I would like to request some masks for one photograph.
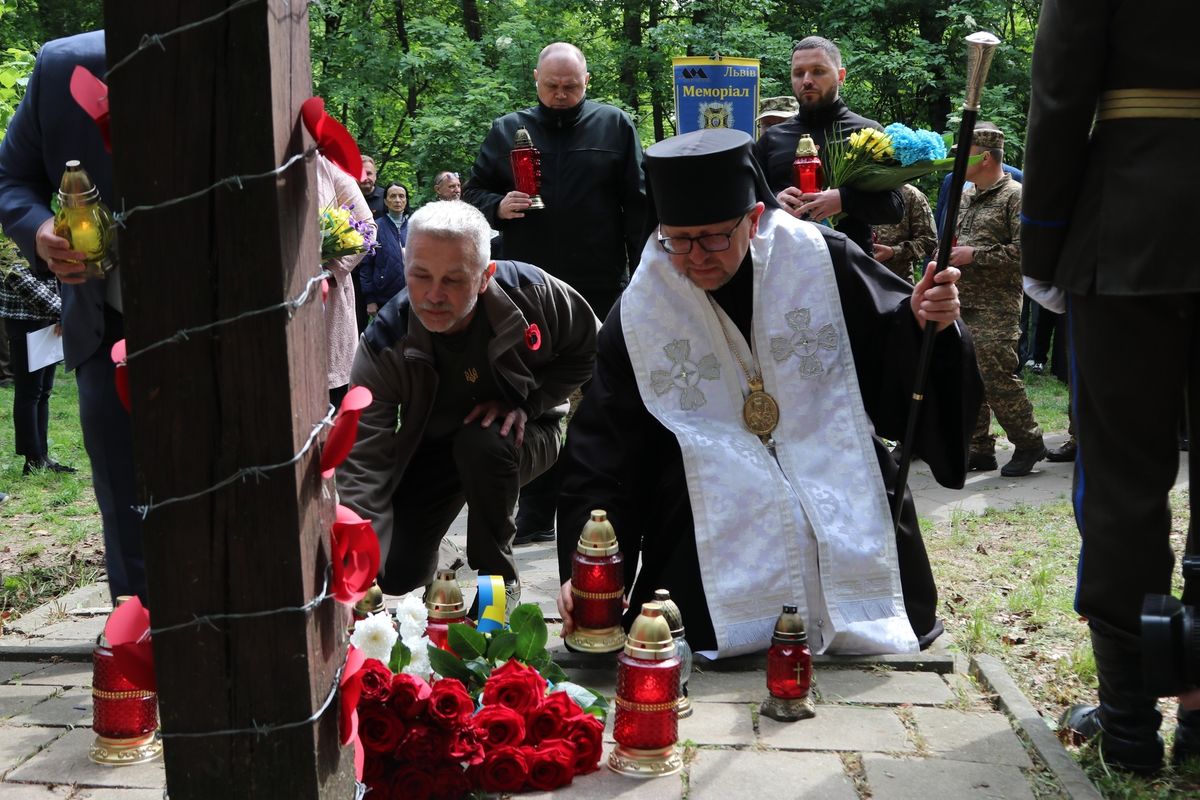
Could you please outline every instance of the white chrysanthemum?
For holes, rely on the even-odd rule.
[[[394,627],[390,616],[386,613],[369,614],[364,620],[356,622],[354,631],[351,637],[351,643],[363,653],[365,657],[377,659],[386,665],[390,659],[392,649],[399,635]]]
[[[429,638],[425,636],[416,636],[409,638],[404,638],[403,643],[410,651],[411,659],[408,665],[404,668],[402,672],[427,679],[432,671],[430,660],[428,654],[428,647],[431,643]]]
[[[401,599],[395,610],[401,638],[406,641],[411,638],[421,636],[425,633],[427,622],[427,609],[418,596],[410,595]]]

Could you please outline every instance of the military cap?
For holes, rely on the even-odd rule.
[[[973,132],[972,143],[979,147],[990,149],[1004,149],[1004,145],[1005,137],[1003,132],[997,128],[991,127],[977,127]]]
[[[777,96],[762,99],[760,103],[760,112],[755,121],[770,117],[787,118],[799,113],[799,104],[795,97],[789,96]]]

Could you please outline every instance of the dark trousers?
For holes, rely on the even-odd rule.
[[[1167,497],[1178,475],[1178,423],[1185,410],[1185,387],[1190,398],[1200,397],[1200,385],[1190,383],[1200,376],[1200,294],[1183,294],[1175,296],[1071,296],[1068,315],[1072,354],[1072,404],[1078,450],[1075,463],[1074,508],[1082,539],[1076,605],[1079,613],[1116,631],[1136,635],[1140,632],[1140,610],[1145,593],[1169,593],[1174,561],[1169,539],[1172,520]],[[1191,525],[1198,525],[1197,508],[1200,494],[1192,493]],[[1152,332],[1155,346],[1146,347],[1145,332]]]
[[[142,543],[142,519],[132,507],[137,501],[131,424],[129,415],[119,400],[114,383],[115,366],[109,354],[112,344],[123,337],[123,317],[109,308],[105,320],[106,329],[101,346],[75,369],[79,398],[80,416],[85,446],[91,463],[93,484],[103,522],[106,567],[111,597],[136,594],[148,603]]]
[[[469,566],[482,574],[502,575],[507,581],[519,577],[510,545],[515,534],[513,511],[520,487],[548,469],[556,461],[563,437],[559,421],[541,420],[527,422],[521,448],[515,445],[515,428],[501,438],[499,421],[484,429],[476,422],[463,426],[449,441],[425,444],[415,453],[393,498],[395,526],[378,583],[388,594],[400,594],[429,583],[435,573],[440,542],[465,503],[468,508],[467,533],[467,558]]]
[[[28,371],[28,352],[26,334],[43,328],[50,323],[43,321],[5,319],[4,325],[10,344],[14,385],[13,414],[16,453],[31,459],[48,454],[48,434],[49,402],[55,378],[55,365],[44,367],[33,372]]]

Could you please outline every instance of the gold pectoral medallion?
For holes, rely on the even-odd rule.
[[[750,393],[745,399],[743,407],[743,419],[749,431],[759,437],[769,436],[777,426],[780,418],[779,406],[774,398],[764,390],[761,378],[751,378],[749,382]]]

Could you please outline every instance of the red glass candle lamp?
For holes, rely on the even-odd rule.
[[[529,195],[531,203],[529,210],[544,209],[545,205],[539,194],[542,175],[540,151],[534,146],[527,130],[523,127],[516,130],[514,147],[510,153],[510,164],[516,190]]]
[[[647,602],[632,625],[623,652],[619,655],[615,704],[614,735],[617,744],[610,755],[608,766],[614,771],[628,776],[649,778],[675,774],[682,769],[682,759],[677,747],[678,731],[677,709],[680,683],[681,663],[661,603]]]
[[[566,646],[572,650],[589,653],[610,653],[621,649],[625,644],[625,637],[621,625],[624,589],[623,576],[623,557],[620,552],[615,532],[604,510],[593,510],[580,535],[576,551],[572,556],[572,584],[574,629],[565,639]]]
[[[102,632],[93,651],[93,727],[96,737],[89,749],[89,759],[95,763],[113,766],[143,763],[158,757],[162,752],[162,742],[155,734],[158,727],[157,697],[155,692],[141,689],[128,680],[118,667],[106,637]],[[123,596],[117,599],[117,606],[130,598]]]
[[[796,605],[787,604],[783,606],[782,612],[776,623],[767,660],[767,682],[769,697],[760,705],[760,713],[779,721],[794,721],[815,716],[815,709],[809,694],[812,682],[812,658],[802,617],[798,612]]]
[[[682,719],[691,716],[693,711],[688,694],[688,683],[693,664],[693,653],[685,637],[685,630],[678,605],[671,599],[670,592],[665,589],[657,589],[654,596],[655,601],[662,605],[664,618],[666,619],[676,646],[677,654],[681,660],[680,683],[680,691],[677,709],[677,716]]]
[[[818,153],[817,146],[810,136],[806,134],[800,137],[797,147],[793,166],[794,184],[802,193],[815,193],[821,191],[825,182],[822,163]]]
[[[428,587],[425,594],[425,605],[428,617],[426,628],[426,634],[434,645],[444,650],[452,652],[448,639],[448,625],[458,623],[467,623],[467,612],[462,593],[454,569],[442,569],[437,571],[434,581]]]

